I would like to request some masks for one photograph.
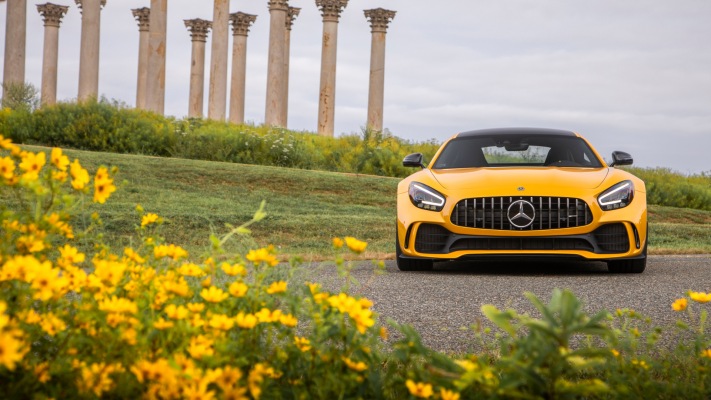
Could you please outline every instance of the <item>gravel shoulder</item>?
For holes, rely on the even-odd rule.
[[[554,288],[571,289],[583,302],[585,308],[591,315],[603,309],[612,312],[624,308],[632,309],[650,318],[655,326],[673,327],[680,315],[671,310],[671,303],[689,290],[711,292],[711,255],[650,256],[644,274],[609,274],[605,264],[600,262],[571,263],[567,262],[511,262],[441,263],[435,265],[435,270],[430,272],[400,272],[392,260],[385,263],[385,273],[378,273],[372,262],[354,262],[351,274],[360,284],[351,286],[351,293],[367,297],[374,302],[374,309],[380,316],[381,322],[391,319],[399,323],[413,325],[422,336],[425,344],[437,350],[449,353],[459,353],[477,351],[477,344],[469,327],[479,322],[492,327],[479,310],[483,304],[492,304],[501,309],[511,308],[519,312],[536,316],[537,312],[524,296],[523,292],[531,292],[547,302]],[[345,282],[333,264],[324,263],[310,266],[299,279],[309,279],[320,283],[328,290],[339,291]],[[673,345],[672,338],[663,337],[661,345]]]

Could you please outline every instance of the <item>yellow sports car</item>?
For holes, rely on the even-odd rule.
[[[443,144],[428,165],[424,165],[422,153],[409,154],[403,161],[404,166],[423,168],[398,183],[396,244],[397,264],[401,271],[431,270],[435,261],[516,258],[527,260],[538,257],[606,261],[610,272],[639,273],[645,270],[648,228],[645,184],[642,180],[615,166],[632,164],[632,157],[628,153],[612,152],[612,162],[608,165],[586,140],[577,133],[554,129],[509,128],[471,131],[457,134]]]

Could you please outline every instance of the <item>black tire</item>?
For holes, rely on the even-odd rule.
[[[397,232],[396,229],[396,260],[397,266],[400,271],[429,271],[433,269],[433,261],[430,259],[414,259],[402,258],[400,257],[402,253],[399,243]]]
[[[647,254],[647,246],[645,243],[645,247],[643,253],[643,258],[638,259],[624,260],[612,260],[607,262],[608,268],[609,273],[641,273],[645,270],[646,266]]]

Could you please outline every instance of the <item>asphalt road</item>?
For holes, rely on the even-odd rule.
[[[477,346],[471,332],[465,329],[480,321],[492,327],[479,310],[483,304],[492,304],[501,309],[512,308],[519,312],[537,316],[537,311],[522,294],[530,291],[547,303],[554,288],[570,289],[583,301],[585,309],[592,314],[602,310],[614,311],[621,308],[629,308],[652,318],[654,325],[665,327],[673,326],[681,315],[671,310],[671,303],[689,290],[711,292],[711,256],[650,256],[644,274],[609,274],[604,263],[552,263],[548,262],[510,263],[479,262],[475,263],[438,263],[433,272],[400,272],[393,261],[386,262],[385,274],[375,274],[372,263],[357,263],[351,273],[359,282],[349,292],[364,296],[374,302],[374,309],[383,321],[390,318],[400,323],[412,325],[419,331],[425,344],[439,351],[459,353],[477,351]],[[315,267],[311,279],[321,283],[329,290],[338,291],[343,283],[334,266],[325,264]],[[711,302],[704,307],[711,309]]]

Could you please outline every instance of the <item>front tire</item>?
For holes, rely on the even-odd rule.
[[[397,266],[400,271],[429,271],[433,269],[433,261],[430,259],[415,259],[401,258],[402,251],[400,247],[399,242],[397,231],[396,227],[396,260]]]
[[[643,258],[638,259],[624,260],[612,260],[607,262],[608,266],[608,271],[612,273],[641,273],[645,270],[646,266],[647,256],[647,246],[645,243],[645,247],[643,253]]]

